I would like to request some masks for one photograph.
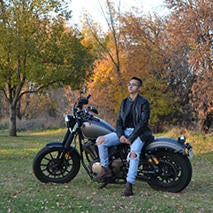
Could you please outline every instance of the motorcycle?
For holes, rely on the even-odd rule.
[[[96,141],[97,137],[116,131],[114,127],[102,119],[94,115],[99,113],[94,106],[88,106],[85,110],[84,106],[88,104],[90,96],[85,97],[81,94],[74,106],[72,115],[70,114],[65,115],[65,122],[67,129],[66,133],[62,142],[50,142],[35,155],[33,162],[33,171],[36,178],[40,181],[46,183],[50,182],[57,183],[67,183],[76,177],[82,165],[91,179],[94,180],[94,178],[102,169],[100,162]],[[141,153],[137,176],[137,180],[146,181],[153,189],[158,190],[176,193],[182,191],[190,183],[192,175],[192,167],[189,159],[193,156],[193,151],[190,143],[186,143],[186,137],[183,135],[177,138],[159,137],[155,138],[152,142],[144,144]],[[111,183],[125,183],[128,166],[127,155],[129,152],[129,145],[125,144],[122,144],[108,148],[110,167],[112,170],[112,176],[108,177],[104,177],[98,182],[101,182],[101,188]]]

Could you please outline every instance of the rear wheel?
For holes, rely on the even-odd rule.
[[[170,192],[179,192],[185,188],[189,183],[191,181],[192,173],[192,168],[191,164],[189,160],[186,156],[176,153],[174,153],[162,150],[155,153],[154,154],[158,160],[159,161],[158,168],[159,169],[158,173],[154,174],[149,184],[153,189],[158,190]]]
[[[41,182],[45,182],[45,183],[49,182],[60,183],[65,183],[70,181],[76,176],[79,171],[80,167],[80,160],[77,152],[73,150],[69,150],[64,154],[66,155],[62,156],[63,148],[61,147],[44,147],[43,149],[39,151],[37,155],[35,157],[33,163],[33,171],[35,175]]]

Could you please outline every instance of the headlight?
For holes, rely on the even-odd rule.
[[[75,118],[71,115],[67,114],[66,116],[65,114],[65,123],[67,128],[72,128],[75,124],[76,123]]]

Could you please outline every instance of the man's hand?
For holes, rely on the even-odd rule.
[[[131,144],[131,143],[126,137],[122,135],[120,138],[120,142],[122,143]]]

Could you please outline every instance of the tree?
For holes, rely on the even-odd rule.
[[[17,105],[23,96],[30,93],[34,93],[40,91],[45,88],[52,86],[58,87],[67,84],[74,88],[78,88],[83,83],[90,73],[88,72],[93,59],[88,52],[88,49],[82,45],[79,35],[73,30],[65,29],[65,20],[70,17],[70,12],[62,7],[64,1],[54,0],[43,1],[37,0],[24,0],[6,1],[0,0],[0,34],[1,38],[0,45],[0,89],[4,94],[10,106],[10,115],[9,136],[16,136],[16,125]]]
[[[152,108],[152,114],[151,119],[153,127],[156,131],[161,129],[162,120],[166,121],[172,113],[174,100],[171,92],[166,80],[164,72],[166,68],[164,64],[166,60],[166,57],[161,43],[163,34],[163,21],[155,17],[154,21],[151,17],[142,16],[138,16],[134,13],[128,13],[120,15],[120,41],[119,45],[120,67],[120,71],[123,82],[127,82],[134,75],[139,76],[145,81],[141,92],[150,100]],[[128,94],[126,86],[124,84],[121,91],[119,89],[116,74],[113,68],[113,64],[108,55],[103,53],[104,56],[95,62],[95,66],[94,73],[92,77],[92,81],[89,86],[96,95],[97,103],[104,109],[107,105],[108,110],[113,110],[115,114],[117,114],[121,100],[124,96]],[[106,45],[112,55],[115,56],[116,54],[114,43],[109,34],[106,35],[109,39]],[[104,100],[100,98],[105,96]]]
[[[87,43],[93,44],[96,50],[96,60],[94,64],[94,69],[91,81],[88,86],[93,95],[96,97],[95,103],[99,105],[103,112],[109,112],[113,115],[113,111],[117,112],[118,106],[124,93],[123,76],[123,70],[122,61],[124,60],[123,55],[121,44],[120,29],[120,17],[121,13],[120,8],[120,1],[118,1],[116,5],[111,2],[113,1],[106,0],[106,9],[105,11],[101,5],[100,6],[107,25],[107,32],[103,32],[97,24],[87,15],[85,17],[84,28],[83,32],[87,33],[84,34],[87,39]],[[98,97],[104,97],[105,100],[107,100],[107,104],[101,99]],[[107,114],[103,113],[103,117]],[[89,37],[90,41],[88,41]]]
[[[123,46],[125,50],[126,54],[126,62],[125,69],[127,73],[123,74],[129,78],[134,75],[140,76],[143,79],[144,83],[142,90],[143,95],[149,99],[151,104],[151,119],[152,129],[156,131],[162,130],[164,125],[168,124],[168,122],[174,122],[171,118],[175,110],[174,106],[176,101],[169,86],[167,82],[166,73],[166,69],[167,57],[165,49],[163,44],[164,30],[165,24],[164,20],[155,15],[151,16],[140,15],[140,14],[129,13],[122,17],[122,30]]]
[[[118,111],[120,102],[123,97],[128,94],[127,89],[125,85],[120,86],[119,81],[126,82],[134,75],[139,76],[144,80],[143,93],[146,96],[151,100],[152,110],[152,124],[154,129],[158,130],[162,123],[162,119],[168,119],[174,109],[172,100],[174,101],[169,87],[167,84],[164,72],[166,68],[165,64],[166,58],[161,40],[162,41],[164,23],[157,16],[153,18],[139,14],[139,16],[136,11],[125,13],[125,14],[118,13],[117,17],[119,17],[116,23],[119,30],[117,31],[118,45],[116,45],[112,31],[110,30],[102,37],[102,41],[106,41],[102,50],[102,56],[95,63],[94,73],[92,77],[92,81],[89,86],[96,95],[97,102],[103,108],[107,107],[107,111],[112,110],[116,115]],[[115,58],[119,51],[119,71],[115,72],[113,59],[112,61],[111,58]],[[100,98],[105,97],[106,102]],[[119,47],[118,51],[115,50]]]
[[[196,0],[198,1],[193,0],[189,1],[185,0],[178,0],[174,1],[170,0],[166,0],[168,6],[172,11],[171,15],[169,19],[170,36],[169,40],[173,43],[172,47],[176,49],[178,43],[184,43],[188,50],[186,55],[182,55],[182,61],[179,62],[183,64],[186,59],[188,64],[184,71],[182,69],[183,76],[188,76],[191,80],[190,84],[191,88],[190,87],[191,92],[188,96],[189,102],[193,107],[196,114],[195,119],[198,126],[199,130],[208,129],[212,125],[213,107],[212,103],[213,91],[212,81],[213,75],[212,59],[213,43],[212,32],[213,10],[212,12],[213,2],[210,0]],[[185,78],[183,82],[187,83]],[[181,55],[177,54],[176,56],[178,57]]]
[[[108,27],[108,32],[104,35],[105,34],[100,35],[97,31],[96,25],[94,24],[92,19],[88,16],[85,16],[86,23],[90,30],[90,32],[93,36],[93,37],[101,48],[102,52],[102,56],[104,59],[105,55],[112,63],[115,68],[114,71],[117,76],[118,85],[121,89],[122,91],[122,79],[120,61],[120,42],[121,44],[120,35],[120,17],[121,13],[120,8],[120,1],[118,2],[118,6],[116,11],[114,4],[110,0],[106,0],[106,5],[107,11],[106,13],[101,5],[100,6],[102,11]],[[108,41],[110,41],[110,43],[113,47],[113,51],[108,46]]]

